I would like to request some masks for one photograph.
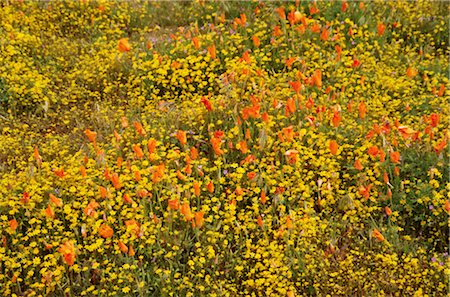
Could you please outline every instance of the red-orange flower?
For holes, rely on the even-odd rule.
[[[63,244],[62,244],[58,250],[58,252],[62,254],[66,263],[70,266],[74,265],[75,260],[76,258],[76,254],[75,247],[73,241],[67,241]]]
[[[329,146],[330,151],[332,155],[336,155],[338,151],[339,146],[335,140],[331,140]]]
[[[131,49],[131,47],[129,43],[127,38],[121,38],[118,42],[118,50],[123,53],[125,52],[129,52]]]
[[[374,229],[372,233],[372,236],[376,238],[377,240],[381,242],[385,240],[384,236],[382,235],[378,229]]]
[[[114,232],[112,228],[108,225],[106,224],[102,224],[99,229],[99,234],[104,238],[109,238],[113,236]]]

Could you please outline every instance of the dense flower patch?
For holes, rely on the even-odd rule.
[[[1,109],[0,163],[0,293],[8,296],[263,296],[444,295],[447,291],[448,268],[449,178],[448,4],[444,2],[204,2],[124,2],[94,1],[45,2],[9,1],[0,9],[0,98]]]

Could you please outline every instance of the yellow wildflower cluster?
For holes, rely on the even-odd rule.
[[[450,207],[448,103],[449,3],[424,1],[370,2],[305,1],[259,2],[169,2],[88,0],[56,2],[9,0],[0,5],[0,294],[7,296],[347,296],[359,295],[418,296],[446,294],[449,273],[447,244]]]

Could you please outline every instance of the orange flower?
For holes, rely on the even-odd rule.
[[[80,172],[82,177],[86,177],[87,173],[86,172],[86,168],[84,166],[80,166]]]
[[[339,112],[335,111],[332,119],[332,124],[334,127],[338,127],[340,123],[341,119],[340,114],[339,116]]]
[[[260,42],[259,38],[255,35],[253,35],[252,38],[253,43],[255,47],[259,47],[260,46]]]
[[[213,109],[211,102],[204,96],[202,96],[201,101],[201,102],[205,107],[208,111],[212,111]]]
[[[108,195],[108,190],[104,187],[103,186],[99,186],[100,196],[102,198],[106,198]]]
[[[442,140],[434,146],[434,149],[437,154],[438,154],[446,147],[447,143],[445,139],[443,140]]]
[[[108,225],[106,224],[102,224],[99,229],[99,232],[102,237],[106,239],[112,237],[114,233],[113,229]]]
[[[414,77],[418,74],[418,70],[412,67],[408,67],[406,73],[406,74],[409,78],[413,78]]]
[[[90,142],[95,143],[96,141],[96,139],[97,133],[90,130],[91,129],[86,129],[84,132],[85,134],[88,138]]]
[[[176,138],[178,139],[181,144],[182,145],[186,145],[187,142],[186,133],[185,131],[179,130],[176,134]]]
[[[10,228],[15,232],[19,225],[16,219],[13,219],[9,221]]]
[[[118,244],[119,249],[124,253],[127,254],[129,249],[128,249],[127,245],[126,245],[121,241],[119,241]]]
[[[133,143],[132,148],[138,158],[141,159],[144,155],[144,154],[139,144],[134,144]]]
[[[339,146],[335,140],[331,140],[329,144],[329,148],[332,155],[336,155],[338,152],[338,150]]]
[[[30,198],[30,196],[28,192],[24,192],[22,196],[21,202],[24,204],[27,204],[29,202]]]
[[[146,132],[143,127],[141,123],[137,122],[134,122],[133,124],[135,128],[138,133],[139,134],[143,136],[146,135]]]
[[[192,220],[194,216],[193,216],[189,205],[186,201],[181,207],[181,208],[180,212],[184,215],[186,220],[188,221]]]
[[[267,200],[265,191],[262,191],[261,193],[260,200],[262,204],[265,204]]]
[[[377,240],[381,242],[385,240],[384,236],[382,235],[378,229],[374,229],[372,233],[372,236],[376,238]]]
[[[348,7],[348,3],[345,1],[342,2],[341,11],[344,12],[346,11]]]
[[[385,208],[385,212],[387,216],[391,216],[392,215],[392,211],[387,205]]]
[[[386,25],[382,24],[384,23],[379,23],[377,26],[377,33],[380,37],[381,36],[383,35],[386,28]]]
[[[132,198],[127,194],[124,194],[123,196],[123,200],[127,203],[132,204],[133,202]]]
[[[359,118],[363,119],[364,118],[365,118],[367,110],[367,108],[363,100],[359,105],[358,107],[359,113]]]
[[[130,245],[129,250],[129,254],[128,252],[129,256],[133,257],[135,254],[135,252],[133,246]]]
[[[214,191],[214,184],[213,182],[209,182],[207,185],[207,190],[211,193],[215,192]]]
[[[46,210],[45,211],[45,215],[50,218],[54,218],[55,214],[50,204],[48,204],[48,206]]]
[[[37,147],[35,147],[34,150],[33,157],[36,161],[39,167],[40,165],[41,167],[42,161],[42,157],[40,155]]]
[[[445,91],[445,84],[442,83],[440,86],[440,88],[437,95],[440,97],[442,97],[444,95]]]
[[[290,216],[287,216],[286,221],[286,228],[288,229],[292,229],[293,227],[292,218],[291,220]]]
[[[429,118],[430,122],[430,124],[432,127],[436,127],[439,123],[439,119],[440,119],[439,115],[435,113],[431,114]]]
[[[123,53],[125,52],[129,52],[131,50],[131,46],[130,46],[127,38],[121,38],[118,42],[118,50]]]
[[[196,212],[194,216],[195,216],[195,225],[197,228],[201,228],[203,226],[204,222],[204,212],[198,211],[200,212]]]
[[[62,244],[58,250],[59,253],[63,254],[64,259],[66,263],[70,266],[74,265],[75,257],[76,259],[76,254],[74,245],[73,241],[67,241],[63,244]]]
[[[373,157],[375,157],[379,154],[379,150],[377,146],[373,146],[368,149],[368,154]]]
[[[448,211],[446,212],[450,214],[450,201],[448,200],[446,200],[445,203],[445,210]]]
[[[289,82],[289,84],[293,89],[296,93],[299,93],[302,86],[300,82],[298,81],[292,81],[294,82]]]
[[[197,37],[193,37],[192,40],[192,42],[196,50],[197,48],[197,51],[200,47],[200,43],[198,38]]]
[[[263,227],[264,223],[262,218],[260,214],[257,218],[257,224],[261,227]]]
[[[52,194],[49,194],[50,200],[50,202],[54,204],[54,205],[58,207],[62,207],[63,205],[62,199],[58,198]]]
[[[58,170],[55,169],[54,171],[55,175],[61,178],[64,178],[65,175],[64,168],[62,168]]]
[[[111,177],[111,180],[115,189],[118,190],[122,187],[121,183],[120,182],[119,177],[117,173],[113,173]]]
[[[212,45],[208,47],[208,52],[211,58],[211,59],[215,60],[216,58],[216,49],[215,44],[212,44]]]
[[[193,183],[194,193],[197,197],[200,196],[201,191],[199,182],[198,181],[194,181]]]
[[[154,153],[157,145],[157,141],[155,139],[152,138],[148,141],[147,145],[149,153],[152,154]]]
[[[390,153],[390,158],[393,163],[399,164],[400,162],[400,153],[398,152],[393,151],[391,152]]]
[[[357,159],[356,161],[355,159],[354,165],[353,165],[355,169],[359,170],[360,172],[363,168],[363,167],[360,161]]]
[[[320,39],[324,41],[328,41],[329,37],[329,32],[328,30],[324,28],[320,36]]]
[[[136,220],[132,219],[130,220],[125,221],[125,225],[127,229],[127,231],[134,231],[136,236],[141,237],[140,230],[140,225]]]
[[[172,200],[168,200],[168,205],[171,210],[178,210],[179,208],[179,200],[177,199],[170,199]]]
[[[220,148],[222,144],[222,143],[221,139],[216,137],[212,137],[211,139],[211,143],[213,147],[215,154],[220,156],[220,155],[224,154],[224,151]]]
[[[99,207],[101,205],[94,200],[92,200],[87,206],[84,210],[85,215],[89,216],[94,217],[96,213],[95,209]]]

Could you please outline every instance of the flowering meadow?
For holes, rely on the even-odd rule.
[[[449,143],[449,3],[442,1],[348,2],[336,1],[223,1],[165,2],[88,0],[74,1],[1,0],[0,11],[0,296],[447,296],[450,265],[448,252],[450,200]]]

